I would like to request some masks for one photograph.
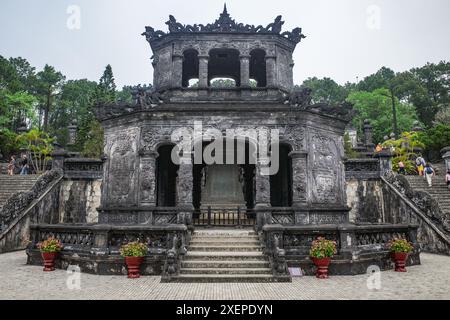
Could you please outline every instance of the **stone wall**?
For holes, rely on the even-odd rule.
[[[98,213],[96,209],[100,206],[102,180],[98,179],[90,180],[92,179],[76,180],[68,179],[63,181],[60,192],[59,217],[59,222],[64,223],[94,223],[98,222]]]
[[[354,223],[365,222],[378,223],[383,221],[383,200],[382,181],[378,179],[348,179],[346,187],[347,200],[347,204],[351,209],[349,213],[349,221]]]

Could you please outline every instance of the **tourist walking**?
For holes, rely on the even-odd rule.
[[[450,168],[447,172],[446,176],[445,177],[446,183],[449,190],[450,190]]]
[[[425,160],[420,156],[418,157],[417,157],[415,161],[416,163],[416,167],[419,175],[422,176],[423,176],[423,173],[425,164]]]
[[[10,161],[8,165],[8,175],[14,175],[15,168],[16,164],[16,157],[13,155],[12,154]]]
[[[27,175],[29,171],[29,166],[27,156],[28,155],[24,154],[22,156],[22,160],[21,164],[22,166],[21,170],[20,175]]]
[[[400,160],[398,164],[399,170],[399,174],[403,174],[404,175],[406,174],[405,167],[404,163],[401,161]]]
[[[425,166],[424,170],[424,174],[429,187],[432,187],[432,178],[434,175],[434,170],[428,162]]]

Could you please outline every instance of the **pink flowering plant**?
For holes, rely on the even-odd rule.
[[[120,250],[120,254],[125,257],[141,257],[146,256],[147,252],[148,252],[148,248],[146,244],[140,242],[134,241],[135,242],[130,242],[126,244],[121,246]]]
[[[317,239],[313,241],[311,247],[310,251],[310,255],[311,257],[320,259],[325,258],[331,257],[337,253],[337,246],[336,241],[328,240],[323,237],[318,237]]]
[[[59,252],[61,251],[63,247],[61,241],[53,237],[49,237],[47,240],[40,242],[37,245],[41,252],[48,253],[54,253]]]
[[[399,238],[395,238],[388,242],[388,247],[391,252],[398,253],[409,253],[413,251],[413,246],[410,242],[405,239]]]

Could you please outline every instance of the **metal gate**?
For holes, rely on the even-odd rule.
[[[254,210],[250,209],[242,208],[238,207],[234,208],[211,208],[209,205],[207,208],[195,210],[193,214],[193,219],[194,225],[199,226],[253,226],[255,223],[256,214]]]

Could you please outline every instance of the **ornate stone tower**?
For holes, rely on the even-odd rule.
[[[282,31],[283,22],[280,15],[267,26],[238,23],[231,18],[225,7],[219,18],[212,24],[182,25],[172,15],[167,22],[169,33],[146,27],[145,36],[153,52],[154,79],[152,88],[135,88],[133,105],[111,105],[98,108],[98,116],[105,129],[105,151],[106,157],[100,221],[168,223],[176,221],[192,224],[192,213],[214,205],[240,206],[256,215],[258,228],[267,223],[299,224],[341,223],[348,220],[348,209],[345,204],[345,184],[343,160],[343,135],[345,126],[349,119],[350,106],[311,105],[310,89],[293,90],[293,50],[304,37],[299,27],[287,33]],[[233,143],[227,153],[238,148],[236,144],[243,143],[247,157],[245,162],[219,167],[222,163],[196,162],[193,155],[184,153],[182,163],[174,163],[171,159],[174,143],[174,131],[195,132],[195,122],[201,122],[203,130],[201,137],[193,140],[191,150],[206,148],[213,141],[225,140]],[[259,156],[260,142],[249,134],[260,130],[277,131],[279,140],[266,156]],[[265,169],[272,165],[274,155],[279,159],[279,169],[270,174],[264,174]],[[227,78],[228,87],[216,86],[213,80]],[[258,157],[251,162],[248,157],[252,148],[258,149]],[[176,218],[166,212],[168,207],[176,214]],[[234,130],[234,135],[230,136],[228,130]]]

